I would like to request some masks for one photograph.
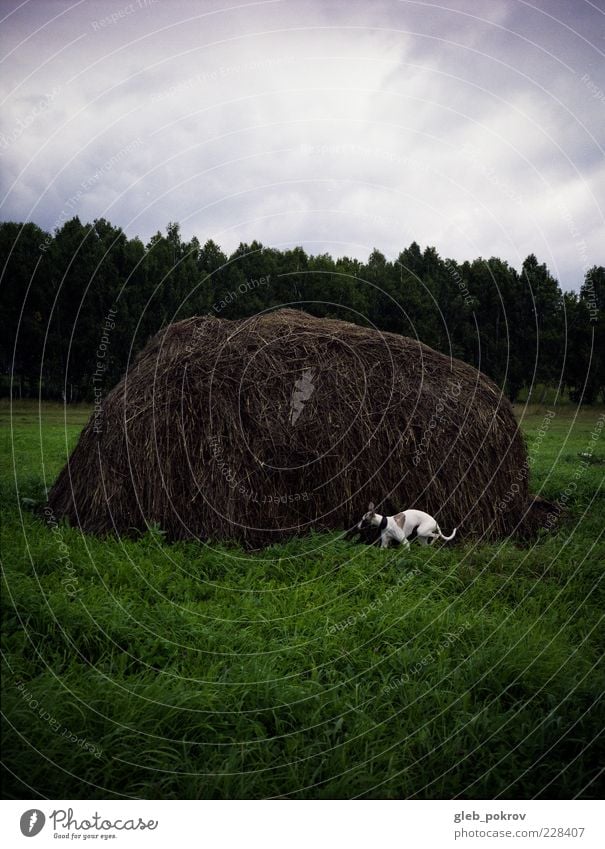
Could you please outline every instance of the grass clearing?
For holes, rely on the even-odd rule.
[[[156,528],[140,539],[98,539],[36,515],[27,500],[41,500],[72,448],[91,410],[58,405],[0,404],[1,448],[2,551],[4,574],[3,683],[5,785],[8,797],[95,798],[355,798],[598,798],[599,768],[603,761],[603,509],[604,409],[560,407],[544,426],[547,407],[517,410],[532,454],[532,491],[567,503],[567,518],[556,533],[545,533],[533,544],[448,545],[383,552],[342,542],[335,534],[313,535],[249,554],[231,546],[167,545]]]

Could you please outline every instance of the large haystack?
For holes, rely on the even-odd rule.
[[[174,324],[158,334],[146,347],[122,381],[107,396],[93,416],[49,496],[51,509],[91,533],[130,532],[155,521],[173,538],[227,539],[257,545],[313,529],[344,528],[360,517],[370,499],[388,511],[416,506],[435,515],[446,533],[457,524],[460,537],[499,538],[514,531],[526,505],[525,447],[509,404],[491,381],[471,366],[438,353],[414,340],[335,320],[317,319],[297,310],[284,309],[237,322],[200,316]]]

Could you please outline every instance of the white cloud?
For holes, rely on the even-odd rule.
[[[605,106],[593,93],[605,88],[601,66],[593,63],[590,42],[598,12],[582,6],[582,14],[558,24],[553,18],[567,13],[554,2],[549,15],[516,3],[467,0],[449,11],[429,2],[359,4],[272,2],[226,11],[206,3],[142,4],[118,16],[130,4],[93,0],[43,26],[66,5],[36,2],[15,11],[6,24],[5,49],[16,48],[4,75],[3,190],[19,177],[3,202],[3,217],[54,226],[69,200],[78,197],[74,211],[87,220],[104,215],[145,239],[172,219],[182,221],[184,234],[217,239],[227,251],[254,238],[273,244],[303,243],[309,248],[365,257],[374,244],[387,254],[397,253],[414,239],[456,259],[499,255],[516,265],[531,251],[549,263],[566,288],[580,285],[585,263],[604,262],[598,237],[603,228],[603,169],[598,140]],[[58,92],[44,110],[37,107],[53,89]],[[580,79],[590,69],[591,89]]]

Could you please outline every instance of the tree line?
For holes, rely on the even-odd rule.
[[[391,261],[375,248],[366,262],[345,256],[334,259],[328,254],[310,255],[300,247],[280,250],[255,242],[241,245],[228,257],[214,241],[183,240],[178,223],[171,223],[146,244],[103,219],[84,225],[76,216],[51,235],[32,223],[0,223],[0,263],[3,285],[0,336],[1,392],[16,397],[41,397],[71,401],[94,400],[118,382],[132,358],[161,327],[192,315],[208,313],[231,319],[245,317],[280,304],[297,305],[315,315],[339,318],[414,337],[438,350],[470,363],[491,377],[513,401],[532,386],[557,387],[577,403],[605,402],[605,268],[599,265],[587,270],[578,292],[563,292],[545,264],[529,254],[519,272],[497,257],[461,262],[441,258],[433,246],[423,250],[414,242]]]

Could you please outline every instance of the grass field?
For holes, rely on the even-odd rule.
[[[546,409],[518,410],[533,458],[532,490],[567,503],[567,521],[554,533],[544,533],[534,544],[446,545],[384,552],[338,541],[337,535],[315,535],[249,555],[235,548],[165,543],[157,530],[138,540],[97,539],[35,514],[29,501],[41,501],[76,440],[90,410],[49,405],[19,404],[11,410],[5,401],[0,408],[2,427],[3,684],[5,796],[65,798],[355,798],[594,798],[602,794],[604,673],[603,662],[603,481],[605,446],[603,409],[560,407],[543,428]]]

